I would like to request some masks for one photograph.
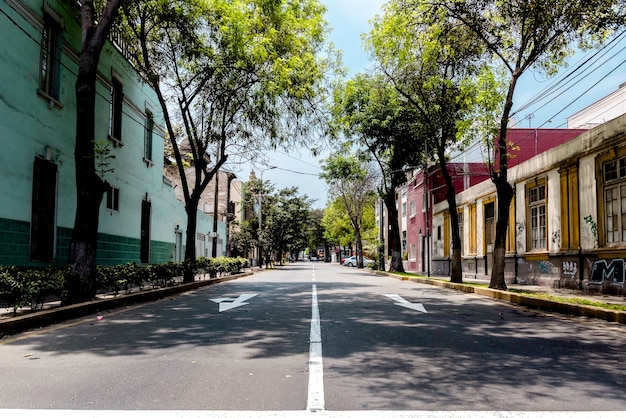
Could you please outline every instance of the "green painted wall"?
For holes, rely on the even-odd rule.
[[[54,263],[43,263],[31,261],[29,255],[30,223],[0,218],[0,265],[31,266],[43,266],[51,264],[62,266],[66,265],[68,251],[72,230],[65,228],[57,228],[56,249],[56,255]],[[124,264],[133,261],[140,264],[140,239],[117,236],[106,234],[98,234],[97,260],[98,264],[107,265]],[[174,250],[174,242],[151,241],[151,263],[162,263],[171,261]]]
[[[2,150],[0,156],[0,236],[0,265],[37,265],[29,259],[31,208],[33,181],[33,162],[37,156],[47,158],[57,165],[56,222],[57,235],[55,244],[56,264],[65,264],[74,221],[76,193],[74,171],[75,111],[76,104],[74,87],[81,37],[77,14],[72,2],[53,0],[45,1],[63,21],[64,42],[60,71],[60,107],[52,106],[38,93],[44,0],[7,0],[0,2],[0,35],[6,47],[0,49],[0,66],[3,70],[0,86],[0,146]],[[163,180],[163,133],[159,127],[164,125],[156,96],[112,45],[107,43],[101,56],[97,84],[96,123],[96,139],[108,144],[115,159],[110,161],[113,171],[105,174],[105,179],[120,190],[118,211],[107,210],[104,198],[100,211],[98,262],[104,265],[139,261],[139,246],[142,199],[151,201],[150,262],[170,261],[174,250],[177,224],[182,232],[185,243],[186,217],[183,203],[177,200],[171,187]],[[122,82],[124,95],[121,148],[109,141],[110,87],[114,76]],[[145,162],[143,153],[146,111],[153,113],[156,127],[153,137],[152,165]],[[198,232],[205,234],[212,229],[212,217],[198,211]],[[225,223],[218,222],[220,237],[225,237]]]

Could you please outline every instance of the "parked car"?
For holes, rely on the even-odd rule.
[[[357,256],[350,256],[352,257],[348,257],[343,260],[342,264],[346,266],[353,267],[357,266],[358,263]],[[366,267],[375,264],[375,261],[370,259],[366,257],[363,257],[363,266]]]

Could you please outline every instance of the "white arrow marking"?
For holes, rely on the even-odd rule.
[[[243,294],[235,299],[231,298],[223,298],[209,299],[212,301],[219,304],[219,313],[248,304],[246,301],[258,295],[256,294]]]
[[[426,309],[424,308],[423,304],[419,303],[413,303],[409,302],[402,297],[396,294],[385,294],[385,296],[390,298],[397,302],[395,305],[425,313],[427,313]]]

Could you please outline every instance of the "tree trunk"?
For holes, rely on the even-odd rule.
[[[450,281],[454,283],[462,283],[462,273],[461,250],[462,250],[461,239],[459,229],[459,221],[456,203],[456,192],[449,172],[448,171],[445,159],[445,149],[442,147],[438,147],[438,156],[440,167],[446,186],[446,198],[449,210],[451,227],[452,255],[451,262]]]
[[[105,184],[95,171],[94,147],[95,87],[95,73],[79,74],[76,85],[77,111],[75,149],[76,205],[75,222],[68,254],[68,264],[70,273],[66,283],[66,294],[64,300],[65,304],[77,303],[90,300],[94,297],[97,290],[94,283],[94,278],[96,274],[96,254],[100,204],[104,193],[106,189]]]
[[[80,197],[78,199],[74,227],[68,253],[68,264],[70,272],[67,279],[65,287],[67,293],[64,298],[64,304],[71,304],[91,300],[95,295],[97,290],[94,279],[96,275],[96,261],[97,239],[100,205],[105,187],[103,182],[94,172],[89,175],[82,175],[82,180],[77,183],[77,193]]]
[[[396,207],[395,194],[395,188],[392,192],[388,193],[384,198],[385,205],[388,213],[389,232],[388,239],[388,250],[391,255],[391,259],[389,267],[390,272],[402,273],[404,271],[400,233],[398,222],[398,212]]]
[[[100,205],[107,185],[98,175],[95,168],[95,153],[94,149],[95,125],[96,77],[100,55],[119,7],[119,0],[108,0],[97,24],[93,1],[84,1],[81,6],[82,44],[77,78],[75,86],[76,104],[75,168],[76,186],[76,210],[74,227],[68,253],[68,266],[70,271],[65,286],[66,293],[63,299],[64,304],[78,303],[92,299],[97,291],[94,279],[96,275],[96,255]]]
[[[185,209],[187,217],[186,241],[185,254],[185,266],[183,280],[184,283],[189,283],[194,281],[194,275],[196,260],[196,250],[195,246],[196,242],[197,222],[197,210],[199,202],[198,198],[193,197],[188,200],[185,206]]]
[[[499,162],[498,172],[492,172],[492,180],[496,186],[497,196],[497,211],[496,230],[494,242],[492,275],[489,287],[496,289],[507,289],[504,273],[505,267],[506,243],[506,235],[508,227],[510,204],[513,197],[513,188],[508,182],[508,167],[507,132],[509,119],[513,103],[513,96],[518,79],[521,73],[517,68],[513,73],[509,86],[505,105],[500,123],[500,128],[497,143],[498,158]]]
[[[504,272],[505,268],[506,242],[506,238],[510,208],[510,204],[513,197],[513,189],[511,185],[500,177],[494,177],[494,181],[496,185],[498,198],[497,211],[496,231],[494,240],[493,261],[492,273],[489,288],[505,290],[507,289]]]
[[[356,226],[355,229],[355,238],[356,256],[357,268],[363,268],[363,257],[362,244],[361,231],[360,226]]]

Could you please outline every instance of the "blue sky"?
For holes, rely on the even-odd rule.
[[[518,127],[565,127],[565,118],[616,90],[626,79],[626,36],[602,57],[598,56],[591,59],[597,66],[587,69],[586,76],[570,77],[571,83],[551,96],[538,101],[535,105],[519,110],[517,115]],[[342,54],[344,64],[348,69],[350,76],[367,70],[371,65],[362,45],[361,35],[369,31],[369,22],[375,15],[380,13],[385,0],[320,0],[328,7],[326,19],[332,29],[329,39]],[[306,194],[317,201],[313,206],[317,208],[324,208],[327,200],[327,189],[325,183],[316,176],[320,171],[318,158],[312,156],[305,150],[294,150],[287,153],[280,151],[270,155],[270,166],[276,165],[276,169],[266,170],[263,175],[263,180],[269,180],[278,189],[297,185],[301,194]],[[529,71],[523,75],[517,87],[514,102],[514,110],[518,109],[526,104],[540,92],[553,85],[557,80],[565,78],[567,70],[563,70],[555,77],[548,79],[537,73]],[[570,60],[570,68],[590,56],[590,53],[580,53]],[[247,181],[251,166],[246,166],[237,174],[240,179]],[[258,166],[257,174],[264,166]],[[580,96],[574,103],[569,104]]]

